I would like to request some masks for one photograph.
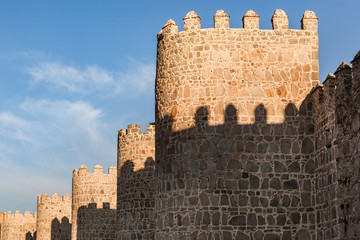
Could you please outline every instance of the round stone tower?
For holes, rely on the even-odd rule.
[[[184,17],[184,31],[179,32],[174,20],[169,20],[158,35],[156,85],[156,175],[158,180],[156,202],[156,239],[263,239],[290,239],[301,234],[312,239],[315,233],[301,228],[314,229],[313,196],[311,192],[313,185],[312,157],[314,146],[312,125],[309,119],[311,106],[300,106],[306,95],[318,82],[318,45],[317,18],[313,12],[306,11],[301,22],[301,29],[288,29],[288,17],[284,11],[276,10],[272,18],[273,30],[259,30],[259,16],[250,9],[243,18],[244,28],[229,28],[229,14],[218,10],[214,17],[214,28],[202,29],[200,18],[193,10]],[[290,205],[294,208],[284,209]]]
[[[139,124],[133,125],[128,125],[128,130],[121,129],[118,134],[118,187],[117,191],[118,229],[117,233],[118,239],[135,239],[148,239],[154,239],[154,224],[155,220],[154,201],[154,194],[155,190],[154,183],[154,169],[155,147],[155,125],[147,125],[147,132],[142,132]]]
[[[55,193],[50,198],[47,194],[39,195],[37,199],[37,208],[36,231],[36,237],[38,240],[57,239],[66,239],[71,238],[71,205],[72,201],[70,195],[66,194],[61,198]]]
[[[87,166],[82,165],[80,168],[73,171],[72,188],[72,239],[89,239],[90,235],[95,238],[100,238],[106,236],[106,239],[115,239],[116,217],[116,180],[117,175],[115,166],[110,167],[107,174],[103,172],[103,167],[99,165],[95,165],[93,173],[89,173]],[[96,219],[104,219],[104,221],[99,221]]]

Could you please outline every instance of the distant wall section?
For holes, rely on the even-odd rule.
[[[62,199],[55,193],[50,198],[47,194],[39,195],[37,199],[37,219],[36,223],[37,235],[37,240],[54,240],[71,239],[71,208],[72,200],[69,194],[65,194]]]
[[[18,211],[16,211],[14,215],[12,212],[5,213],[3,225],[2,226],[2,230],[1,239],[6,240],[19,240],[23,239],[30,240],[35,240],[34,236],[36,231],[36,213],[33,215],[29,212],[28,211],[23,214],[22,214]]]

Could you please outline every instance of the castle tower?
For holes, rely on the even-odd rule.
[[[70,195],[66,194],[61,198],[55,193],[49,198],[47,194],[39,195],[37,199],[37,220],[36,222],[37,240],[46,240],[50,239],[54,240],[69,239],[71,238],[71,205],[72,201]]]
[[[94,168],[93,173],[89,173],[87,167],[82,165],[79,170],[75,169],[73,172],[72,187],[72,239],[82,240],[89,239],[99,239],[103,237],[105,239],[115,239],[116,215],[116,179],[117,175],[115,166],[110,167],[107,174],[103,174],[103,167],[97,164]]]
[[[19,239],[34,240],[36,239],[35,235],[36,229],[36,212],[33,216],[30,212],[26,211],[23,215],[18,211],[16,211],[14,215],[10,210],[9,212],[4,214],[4,218],[2,226],[1,238],[2,240]]]
[[[154,203],[154,191],[155,193],[154,180],[155,138],[155,125],[147,125],[147,132],[141,132],[140,125],[128,125],[128,130],[123,129],[119,131],[118,136],[118,187],[117,194],[118,226],[117,239],[135,239],[132,237],[136,235],[136,239],[154,239],[154,224],[155,220]]]
[[[221,10],[214,15],[214,28],[200,29],[200,17],[193,11],[184,17],[184,31],[179,32],[174,20],[169,20],[158,35],[156,89],[156,163],[157,189],[156,204],[157,222],[156,239],[270,239],[315,238],[314,184],[314,126],[312,121],[310,105],[299,108],[307,94],[319,81],[317,17],[311,12],[306,12],[303,17],[301,29],[288,29],[288,17],[284,11],[276,10],[272,18],[273,30],[259,30],[259,16],[253,11],[247,12],[243,18],[244,28],[229,28],[229,16]]]

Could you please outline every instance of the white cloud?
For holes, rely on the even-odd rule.
[[[66,89],[66,90],[74,93],[87,94],[104,91],[112,94],[127,93],[134,93],[136,94],[147,90],[154,85],[155,77],[155,66],[150,64],[145,64],[132,59],[129,59],[133,66],[125,72],[115,72],[106,70],[95,65],[91,65],[80,68],[70,66],[55,62],[41,62],[36,66],[25,69],[32,79],[31,83],[36,84],[45,83],[50,87]]]
[[[102,113],[100,109],[95,109],[89,104],[81,101],[73,102],[67,101],[69,100],[53,101],[44,99],[42,100],[28,100],[24,101],[21,105],[21,109],[31,114],[40,116],[44,119],[51,120],[52,127],[57,129],[63,131],[71,133],[76,132],[81,132],[87,139],[90,138],[96,142],[100,137],[99,129],[101,124],[100,119],[102,117]]]
[[[90,169],[97,164],[101,164],[106,168],[116,164],[116,136],[109,128],[105,121],[103,112],[99,109],[95,108],[88,102],[63,100],[53,101],[46,99],[37,100],[27,99],[15,110],[17,114],[10,112],[0,112],[0,164],[1,168],[0,183],[1,194],[22,200],[18,203],[20,208],[29,207],[31,201],[36,202],[35,195],[45,193],[51,194],[55,192],[62,193],[71,190],[71,170],[85,163]],[[13,204],[5,199],[0,199],[0,207],[8,208]],[[113,141],[109,140],[113,136]]]

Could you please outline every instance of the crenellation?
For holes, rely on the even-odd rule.
[[[273,15],[271,20],[272,24],[274,30],[288,30],[289,28],[289,23],[287,14],[282,10],[280,9],[276,9]]]
[[[103,172],[103,167],[100,165],[96,165],[93,170],[94,175],[95,174],[101,175],[105,172]]]
[[[154,144],[155,132],[155,125],[147,125],[147,131],[142,133],[140,124],[134,124],[132,125],[128,125],[128,130],[120,130],[118,136],[118,175],[121,171],[121,166],[127,161],[132,161],[134,165],[134,171],[138,170],[145,167],[146,160],[150,157],[154,158],[155,150]]]
[[[214,18],[214,28],[222,29],[226,29],[230,28],[229,21],[230,16],[224,11],[223,10],[219,10],[215,13]]]
[[[131,124],[118,131],[117,167],[111,166],[105,174],[102,165],[95,165],[91,174],[85,165],[73,170],[72,195],[42,194],[37,197],[37,213],[0,213],[0,240],[24,239],[31,240],[41,240],[53,239],[94,240],[104,239],[115,240],[220,239],[274,239],[323,240],[360,239],[360,50],[349,65],[345,61],[321,83],[319,77],[318,20],[314,12],[306,10],[301,21],[301,29],[289,29],[288,15],[278,8],[272,18],[273,30],[259,30],[259,15],[250,9],[243,17],[243,28],[230,28],[228,14],[221,9],[214,14],[214,28],[201,29],[201,20],[196,12],[191,11],[184,18],[184,31],[178,33],[178,27],[172,19],[168,21],[158,35],[155,105],[155,124],[146,125],[146,131],[142,133],[140,124]]]
[[[248,10],[245,15],[244,15],[242,20],[243,22],[243,28],[246,29],[259,29],[259,18],[260,18],[258,14],[252,10]]]
[[[37,216],[35,212],[33,216],[29,211],[27,211],[23,214],[20,213],[20,211],[16,211],[14,215],[10,210],[9,212],[5,213],[4,216],[3,224],[1,226],[1,238],[2,240],[23,239],[27,239],[32,240],[35,232],[36,230],[36,220]]]
[[[301,29],[305,30],[316,31],[317,33],[318,29],[318,19],[316,15],[313,11],[305,11],[305,12],[302,18],[301,23]]]
[[[336,82],[336,86],[337,92],[341,92],[344,91],[349,94],[351,94],[352,82],[352,68],[348,63],[344,62],[342,62],[334,74],[335,75],[337,80]],[[351,100],[348,98],[342,100],[347,100]]]
[[[39,195],[37,201],[37,213],[36,224],[37,240],[45,240],[50,239],[54,240],[69,239],[71,238],[71,208],[72,200],[69,194],[64,194],[61,199],[58,194],[54,193],[51,197],[44,193],[43,195]]]
[[[107,174],[103,172],[103,167],[99,165],[95,165],[93,173],[89,173],[86,166],[82,165],[78,171],[75,169],[73,173],[72,194],[72,212],[71,216],[72,222],[72,239],[86,239],[79,237],[83,236],[94,227],[92,222],[87,223],[87,221],[83,221],[80,217],[87,216],[83,211],[80,215],[81,208],[90,204],[96,204],[102,207],[104,203],[108,203],[109,209],[114,210],[108,212],[109,221],[101,225],[108,230],[105,231],[114,231],[115,235],[115,227],[114,225],[116,221],[112,213],[116,209],[117,193],[117,173],[114,169],[114,166],[110,167]],[[102,212],[103,215],[107,213]],[[136,126],[132,127],[136,129]],[[81,223],[81,225],[77,224]]]
[[[197,13],[194,11],[190,11],[190,12],[186,14],[187,15],[183,18],[184,24],[184,31],[198,31],[201,27],[201,20]]]
[[[162,36],[169,34],[174,34],[178,33],[178,27],[174,20],[170,19],[169,19],[163,27],[161,31],[159,32],[158,37],[158,38],[162,38]]]

